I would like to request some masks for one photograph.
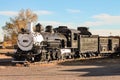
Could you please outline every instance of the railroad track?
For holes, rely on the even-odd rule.
[[[47,61],[40,62],[28,63],[30,62],[22,63],[14,63],[16,64],[12,63],[13,58],[12,60],[12,58],[0,59],[0,66],[15,66],[20,67],[25,66],[25,67],[37,65],[44,66],[52,65],[56,65],[60,63],[73,61],[77,61],[82,60],[80,61],[85,60],[89,60],[87,61],[94,59],[92,60],[103,59],[101,58],[105,59],[107,57],[103,57],[99,56],[98,57],[84,58],[70,59],[59,60]]]
[[[83,58],[71,59],[57,60],[49,61],[37,62],[31,63],[27,62],[23,64],[19,64],[18,62],[15,66],[28,66],[26,67],[36,65],[45,66],[52,65],[56,65],[60,63],[74,61],[81,60],[85,60],[98,59],[102,59],[103,57],[98,56],[100,57],[95,57],[87,58]]]

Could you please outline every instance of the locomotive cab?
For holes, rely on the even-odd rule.
[[[78,42],[79,44],[78,39],[79,41],[78,37],[80,33],[80,31],[73,29],[69,29],[65,26],[59,26],[59,27],[54,29],[57,33],[61,33],[62,34],[66,37],[67,41],[66,46],[70,51],[71,49],[71,53],[69,55],[72,57],[74,57],[74,55],[77,51],[78,53]]]
[[[78,46],[78,36],[80,32],[80,31],[73,29],[69,29],[65,26],[59,26],[59,27],[54,29],[55,31],[62,34],[66,37],[67,41],[67,47],[72,48],[77,48]]]

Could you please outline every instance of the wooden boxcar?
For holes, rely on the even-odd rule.
[[[79,38],[80,36],[78,43],[79,41],[78,49],[79,47],[80,54],[83,54],[81,55],[86,54],[90,55],[93,54],[98,54],[98,35],[80,35]]]
[[[109,53],[107,54],[114,53],[117,51],[117,50],[119,46],[119,38],[117,37],[111,37],[113,36],[109,37],[101,36],[99,38],[99,53],[102,54],[102,53],[105,54]]]

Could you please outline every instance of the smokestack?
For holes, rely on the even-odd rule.
[[[27,25],[27,30],[32,33],[34,32],[33,29],[33,23],[32,22],[28,22]]]

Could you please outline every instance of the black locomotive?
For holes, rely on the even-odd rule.
[[[14,62],[24,62],[26,61],[30,62],[43,61],[47,61],[61,59],[74,58],[87,57],[109,55],[119,53],[120,49],[120,37],[110,36],[105,37],[107,36],[92,35],[91,31],[90,33],[87,27],[78,27],[78,29],[70,29],[66,26],[60,26],[56,28],[52,28],[52,26],[47,26],[45,31],[42,31],[42,28],[40,24],[36,25],[35,29],[33,32],[33,27],[30,22],[27,30],[23,30],[22,28],[22,32],[19,33],[18,38],[17,45],[18,43],[18,48],[16,52],[13,57],[14,59],[13,63]]]

